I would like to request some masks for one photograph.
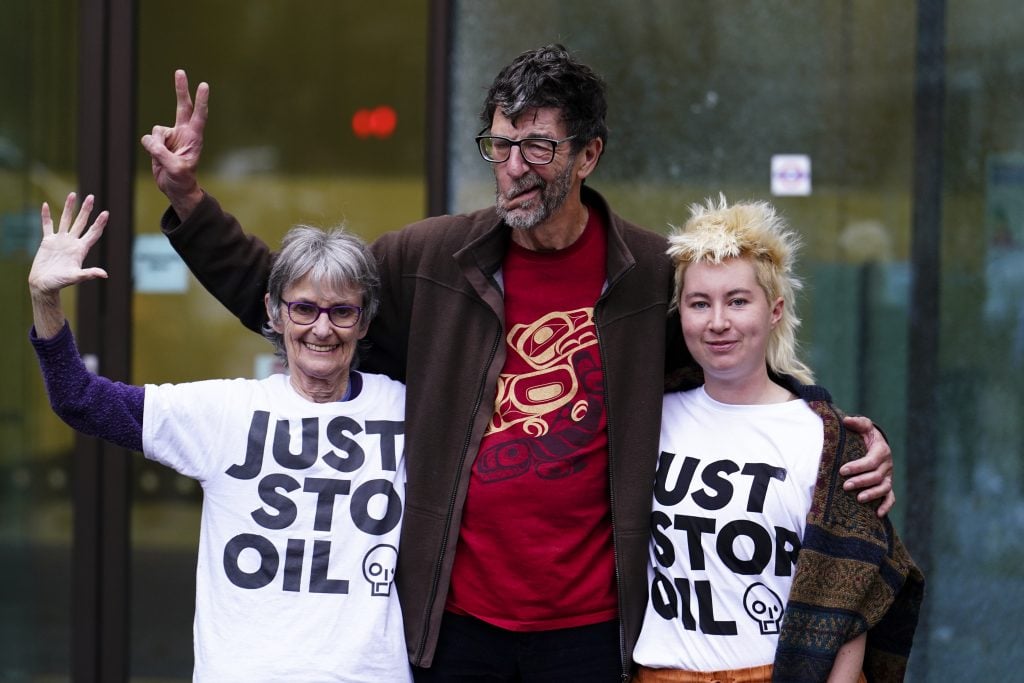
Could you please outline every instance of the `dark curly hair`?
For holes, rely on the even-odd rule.
[[[574,59],[565,47],[558,43],[522,53],[499,73],[491,85],[481,112],[481,119],[485,126],[490,126],[495,112],[500,110],[503,115],[513,121],[526,110],[532,108],[558,108],[569,135],[575,136],[571,144],[574,152],[579,152],[591,139],[600,138],[604,144],[607,140],[605,84],[601,77],[589,67]]]

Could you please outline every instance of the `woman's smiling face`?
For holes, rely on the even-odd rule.
[[[344,395],[352,362],[356,356],[357,344],[366,334],[366,326],[361,319],[354,327],[340,328],[331,323],[326,312],[322,312],[313,323],[303,325],[291,321],[286,305],[281,305],[278,318],[271,323],[274,330],[282,335],[293,387],[301,394],[317,402],[340,399]],[[340,290],[326,289],[316,285],[306,276],[284,288],[283,300],[289,302],[303,302],[326,308],[342,305],[363,306],[363,291],[345,288]]]
[[[783,304],[781,297],[771,303],[757,280],[753,263],[743,258],[730,258],[718,264],[701,261],[690,265],[685,272],[679,307],[685,343],[696,361],[704,370],[705,380],[710,383],[721,382],[733,385],[766,376],[766,355],[770,333],[781,317]]]

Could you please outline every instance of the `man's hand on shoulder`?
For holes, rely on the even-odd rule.
[[[896,499],[893,491],[892,482],[894,467],[891,449],[882,434],[870,419],[860,416],[849,416],[844,419],[845,426],[863,437],[867,450],[865,456],[845,464],[840,471],[841,475],[849,478],[844,483],[844,489],[848,491],[858,490],[857,498],[860,502],[881,501],[877,509],[878,517],[885,516],[893,508]]]

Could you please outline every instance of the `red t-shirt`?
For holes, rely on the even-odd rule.
[[[507,356],[499,381],[495,411],[474,464],[463,514],[447,606],[452,612],[467,614],[510,631],[535,631],[580,626],[615,619],[617,612],[610,510],[604,377],[592,311],[606,279],[606,226],[597,211],[592,211],[583,235],[569,248],[553,252],[535,252],[511,244],[503,265]]]

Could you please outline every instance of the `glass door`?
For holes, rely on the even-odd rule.
[[[0,679],[14,681],[68,680],[71,663],[71,565],[72,519],[71,495],[73,435],[51,414],[28,337],[32,317],[26,280],[39,238],[39,207],[43,200],[62,205],[65,194],[75,188],[76,119],[76,2],[40,2],[17,0],[5,4],[0,29],[0,148],[0,299],[4,312],[0,319],[0,462]],[[66,307],[74,311],[74,296],[64,298]]]

